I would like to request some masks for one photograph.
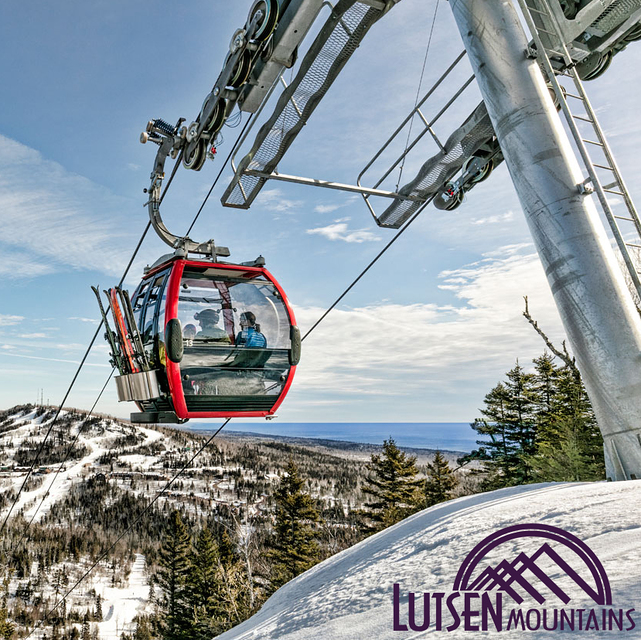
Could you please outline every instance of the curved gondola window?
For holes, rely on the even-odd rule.
[[[141,319],[143,323],[142,338],[143,344],[148,344],[152,342],[158,326],[156,323],[157,315],[157,305],[161,297],[164,287],[166,272],[154,278],[145,306],[144,318]]]
[[[287,309],[277,288],[259,272],[251,271],[234,273],[224,269],[187,267],[181,280],[177,314],[183,328],[184,354],[180,367],[183,389],[188,409],[196,409],[206,398],[240,396],[276,396],[280,394],[289,372],[288,351],[290,347],[290,322]],[[252,324],[248,327],[247,317],[252,318]]]
[[[132,300],[132,306],[137,328],[140,330],[142,323],[142,318],[144,306],[145,295],[149,287],[150,281],[144,281],[134,293]]]

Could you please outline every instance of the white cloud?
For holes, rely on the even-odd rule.
[[[521,243],[518,243],[506,245],[493,250],[488,251],[483,254],[484,258],[483,262],[488,262],[493,258],[504,259],[502,258],[510,257],[521,254],[525,251],[533,247],[533,243],[529,242],[525,242]],[[449,274],[455,272],[444,271],[443,274]],[[480,262],[474,264],[480,264]]]
[[[472,218],[471,223],[475,225],[494,224],[502,222],[506,222],[510,221],[514,219],[514,212],[511,210],[503,214],[497,214],[482,218]]]
[[[346,222],[338,221],[327,226],[307,230],[306,233],[320,235],[332,241],[339,240],[350,243],[376,242],[381,240],[380,237],[368,229],[349,230]]]
[[[466,419],[461,416],[452,416],[452,402],[458,402],[461,412],[466,403],[476,403],[520,357],[524,364],[544,351],[544,344],[522,316],[524,295],[529,296],[531,312],[554,341],[560,343],[564,335],[554,303],[537,256],[529,251],[509,246],[474,264],[442,273],[443,287],[451,291],[460,305],[440,305],[424,302],[407,305],[383,303],[357,308],[334,310],[303,343],[303,355],[295,388],[304,390],[306,398],[324,394],[338,395],[351,403],[366,398],[369,404],[395,396],[403,406],[404,398],[422,396],[425,410],[438,411],[439,402],[449,402],[449,419]],[[303,334],[324,311],[319,308],[296,308],[296,314]],[[474,418],[472,404],[467,416]],[[429,419],[440,419],[433,414]]]
[[[23,316],[16,315],[12,315],[0,314],[0,326],[8,326],[17,325],[25,319]]]
[[[314,209],[315,212],[321,214],[330,213],[335,211],[345,205],[334,204],[332,205],[317,205]]]
[[[305,205],[304,201],[288,199],[280,188],[275,188],[271,189],[263,189],[257,197],[255,201],[255,205],[277,213],[295,213],[300,211]]]
[[[70,317],[69,320],[79,321],[84,323],[97,324],[100,322],[96,319],[94,318],[78,317]]]
[[[11,250],[3,247],[0,239],[0,277],[7,278],[30,278],[37,277],[54,272],[54,268],[49,264],[38,262],[34,255],[23,252]],[[0,196],[0,203],[3,197]]]
[[[0,207],[3,219],[3,233],[0,239],[0,251],[3,257],[0,275],[7,277],[33,277],[60,270],[64,266],[79,269],[94,269],[113,275],[121,273],[135,244],[135,238],[127,223],[132,204],[91,181],[67,171],[59,164],[45,159],[37,151],[4,136],[0,136]]]
[[[48,336],[44,333],[28,333],[26,334],[21,334],[17,337],[27,339],[38,339],[47,338]]]
[[[87,344],[71,343],[62,343],[60,344],[56,344],[55,347],[56,349],[64,351],[70,351],[87,350]]]

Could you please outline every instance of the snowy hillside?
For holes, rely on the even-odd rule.
[[[35,516],[35,521],[40,521],[49,511],[52,505],[59,501],[69,490],[73,483],[85,477],[95,469],[98,459],[108,453],[115,440],[132,432],[132,428],[121,424],[114,420],[106,419],[99,423],[100,429],[84,429],[78,438],[77,446],[83,448],[84,455],[78,459],[71,457],[61,469],[58,459],[47,465],[38,465],[32,478],[40,486],[22,491],[12,513],[23,511],[25,518],[30,519]],[[0,473],[0,482],[2,487],[11,486],[16,493],[23,483],[28,466],[18,467],[12,463],[16,453],[21,447],[32,446],[34,453],[44,438],[53,417],[53,410],[39,416],[33,411],[23,415],[19,414],[8,416],[1,438],[0,464],[5,465]],[[61,423],[70,414],[73,419],[62,427],[62,433],[70,439],[76,435],[85,416],[61,412]],[[150,445],[163,437],[160,432],[138,427],[136,431],[139,435],[140,444]],[[47,476],[58,471],[55,483]],[[157,458],[151,456],[147,458],[153,463],[158,463]],[[137,463],[144,463],[144,457],[138,456]],[[6,510],[0,516],[4,517]]]
[[[28,521],[39,523],[46,519],[52,508],[83,482],[101,472],[108,475],[110,466],[98,462],[113,449],[114,443],[133,436],[134,432],[131,427],[108,418],[94,418],[85,423],[88,415],[71,411],[62,411],[58,422],[59,426],[40,456],[49,463],[36,465],[29,482],[21,494],[13,509],[13,516],[22,515]],[[113,584],[113,570],[107,561],[100,564],[89,578],[84,588],[68,600],[69,609],[91,610],[99,596],[103,612],[102,618],[92,618],[93,636],[102,640],[118,640],[123,631],[133,631],[132,622],[135,616],[151,612],[152,608],[148,602],[149,587],[144,555],[134,553],[134,561],[123,568],[117,585]],[[16,464],[16,457],[21,454],[28,456],[35,452],[44,438],[55,412],[51,409],[45,411],[28,408],[7,412],[0,424],[0,498],[7,496],[4,509],[0,509],[0,518],[5,518],[15,495],[24,482],[28,467]],[[84,557],[80,563],[71,560],[57,563],[46,573],[35,561],[26,576],[16,577],[11,581],[11,592],[30,593],[39,586],[47,604],[53,604],[58,588],[68,587],[70,583],[90,566],[90,560]],[[149,447],[162,440],[169,446],[171,441],[158,431],[138,428],[134,440],[138,447]],[[134,462],[145,469],[150,464],[162,465],[160,456],[122,456],[117,460],[123,464]],[[77,434],[77,443],[65,464],[61,466],[60,454]]]
[[[274,506],[273,493],[291,459],[304,471],[309,490],[322,510],[323,522],[321,553],[327,556],[355,543],[361,536],[353,514],[362,504],[361,480],[367,471],[365,452],[308,443],[305,447],[265,438],[222,435],[201,451],[207,436],[169,428],[138,427],[112,418],[69,409],[62,411],[54,424],[55,408],[25,405],[0,412],[0,556],[0,583],[7,577],[9,617],[17,623],[16,637],[26,637],[38,623],[38,637],[56,637],[60,640],[79,640],[79,634],[99,640],[128,640],[137,632],[147,638],[150,622],[161,615],[164,593],[155,581],[160,568],[159,554],[172,512],[179,512],[188,529],[188,538],[196,540],[205,526],[240,552],[230,555],[224,570],[243,583],[237,590],[240,599],[247,583],[254,586],[253,598],[264,600],[264,588],[250,577],[248,567],[265,576],[270,569],[265,546],[270,534]],[[238,610],[234,619],[223,616],[211,636],[233,626],[250,613]],[[184,468],[169,488],[168,481]]]
[[[554,638],[560,633],[543,627],[573,628],[578,638],[601,638],[622,630],[628,638],[641,638],[641,561],[641,482],[532,485],[464,497],[430,508],[324,561],[277,591],[252,618],[220,636],[220,640],[413,639],[428,637],[470,638],[491,636],[498,624],[505,638]],[[12,611],[28,606],[33,625],[40,601],[51,607],[56,596],[83,574],[98,556],[197,449],[202,437],[166,429],[141,429],[107,418],[64,412],[4,531],[17,567],[9,588]],[[351,531],[345,503],[362,504],[359,486],[366,466],[348,449],[337,456],[321,447],[311,450],[275,443],[222,439],[208,449],[146,516],[139,533],[116,548],[66,601],[65,633],[79,632],[85,613],[90,618],[93,638],[116,640],[136,630],[135,617],[155,612],[149,581],[155,571],[163,525],[170,509],[178,509],[192,520],[214,525],[227,516],[243,535],[256,535],[261,522],[270,522],[270,492],[291,455],[310,479],[311,492],[326,502],[325,525],[331,542]],[[51,422],[52,411],[29,408],[0,414],[0,517],[4,517]],[[535,536],[512,538],[480,555],[473,581],[456,587],[457,574],[477,545],[500,530],[527,524],[557,528],[565,536],[588,546],[604,572],[605,578],[571,546]],[[76,434],[79,440],[52,486],[56,471]],[[38,560],[55,548],[61,554],[44,566]],[[19,541],[36,509],[28,544]],[[606,582],[612,595],[600,601],[594,596]],[[68,551],[72,533],[83,551],[75,555]],[[254,561],[258,566],[266,551],[256,546]],[[346,514],[344,520],[329,520],[335,512]],[[501,602],[505,616],[496,615]],[[487,574],[489,581],[475,586]]]
[[[467,555],[486,537],[505,527],[535,522],[566,530],[587,544],[602,563],[612,590],[612,606],[598,607],[557,564],[540,557],[538,563],[544,574],[573,596],[569,604],[562,603],[530,576],[529,583],[545,594],[547,609],[574,611],[575,637],[588,638],[610,637],[620,631],[601,631],[603,620],[612,625],[607,608],[621,616],[624,636],[641,639],[641,482],[529,485],[461,498],[423,511],[314,567],[277,591],[257,614],[244,623],[220,636],[218,640],[276,639],[281,640],[373,640],[433,637],[463,638],[492,637],[496,631],[465,631],[462,620],[458,629],[437,631],[435,627],[435,603],[432,597],[432,621],[427,631],[394,630],[393,584],[399,584],[398,625],[408,627],[408,592],[416,593],[415,626],[424,624],[423,593],[445,592],[445,598],[453,592],[456,575]],[[530,554],[542,546],[540,537],[512,541],[489,553],[483,560],[482,566],[495,564],[522,551]],[[509,631],[504,625],[501,637],[546,639],[558,636],[559,631],[545,631],[540,623],[536,631],[521,630],[522,625],[516,618]],[[563,546],[560,553],[586,581],[594,583],[594,576]],[[527,596],[521,607],[524,613],[539,605]],[[443,601],[443,625],[452,623],[452,618]],[[538,614],[535,610],[529,617],[531,628],[535,628]],[[469,626],[480,625],[481,617],[472,615]],[[506,608],[516,606],[504,593]],[[589,609],[594,609],[596,618],[587,619]],[[552,615],[548,610],[547,626],[552,627]],[[463,597],[454,603],[460,611]],[[563,628],[569,629],[567,617]]]

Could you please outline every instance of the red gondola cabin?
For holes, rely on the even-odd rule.
[[[171,256],[148,270],[131,300],[131,307],[146,359],[158,382],[155,392],[131,392],[131,379],[143,374],[121,375],[118,386],[121,399],[135,400],[142,413],[132,413],[132,420],[139,422],[181,422],[194,418],[267,417],[274,414],[289,390],[300,354],[300,334],[296,325],[293,311],[281,287],[263,265],[262,258],[249,266]]]

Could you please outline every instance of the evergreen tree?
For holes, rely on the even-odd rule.
[[[149,583],[149,587],[148,600],[151,604],[155,604],[156,599],[155,592],[155,577],[151,576]]]
[[[97,593],[95,603],[95,610],[94,621],[100,622],[103,620],[102,601],[101,595]]]
[[[536,409],[539,398],[536,389],[536,379],[534,374],[527,374],[517,362],[515,367],[506,374],[507,381],[500,383],[485,396],[485,408],[481,410],[483,417],[477,420],[470,426],[482,436],[488,436],[490,440],[478,440],[477,443],[482,446],[467,457],[482,460],[488,476],[483,485],[485,489],[489,489],[526,483],[532,479],[529,458],[536,450],[536,436],[537,430]]]
[[[366,478],[363,490],[374,498],[371,502],[366,503],[367,515],[374,523],[369,529],[379,530],[389,526],[401,520],[415,510],[415,492],[420,483],[416,478],[417,470],[415,456],[409,456],[398,448],[394,440],[391,438],[384,441],[382,454],[373,454],[367,468],[372,473]]]
[[[554,357],[546,352],[541,356],[533,360],[535,367],[535,381],[534,386],[536,395],[537,437],[537,442],[545,439],[550,430],[552,425],[556,402],[557,389],[558,369],[554,364]]]
[[[536,481],[560,481],[601,479],[604,475],[603,441],[586,392],[576,367],[566,361],[562,366],[555,365],[553,357],[545,353],[534,361],[535,373],[529,375],[518,365],[507,374],[507,380],[498,384],[485,398],[485,408],[480,411],[484,415],[471,425],[481,436],[489,436],[489,440],[477,440],[481,447],[465,458],[482,460],[486,478],[482,485],[484,490]]]
[[[148,616],[138,616],[136,620],[136,628],[133,637],[134,640],[152,640],[153,636],[151,632],[150,624]]]
[[[162,590],[164,595],[162,605],[165,615],[163,622],[163,640],[183,640],[188,635],[189,625],[187,594],[187,577],[190,567],[189,557],[190,551],[190,537],[178,511],[174,511],[170,517],[169,525],[164,537],[160,555],[160,567],[156,581]]]
[[[234,563],[237,558],[235,546],[232,539],[227,530],[223,530],[220,535],[218,543],[218,551],[222,565],[225,566],[229,566]]]
[[[274,493],[276,507],[274,533],[274,549],[272,554],[274,561],[271,582],[272,589],[278,588],[315,564],[319,558],[319,548],[316,540],[317,532],[313,524],[320,522],[320,516],[309,494],[303,491],[304,482],[292,458],[290,458],[279,486]]]
[[[577,370],[566,366],[554,368],[553,380],[554,392],[551,405],[551,410],[539,430],[536,450],[530,461],[536,481],[586,481],[603,479],[605,475],[603,440],[586,392]]]
[[[193,622],[191,637],[197,640],[208,640],[223,630],[217,627],[217,618],[220,614],[221,591],[220,558],[216,542],[208,528],[204,527],[200,532],[196,542],[188,577],[188,598],[191,618]]]
[[[456,477],[450,468],[449,464],[440,451],[437,451],[433,462],[427,464],[427,477],[424,483],[423,490],[423,506],[428,507],[448,500],[452,498],[452,493],[458,482]]]
[[[90,627],[89,614],[85,613],[83,620],[81,635],[81,640],[91,640],[91,631]]]
[[[15,625],[9,620],[9,616],[8,612],[6,598],[0,606],[0,637],[3,640],[11,640],[13,637],[15,629]]]

